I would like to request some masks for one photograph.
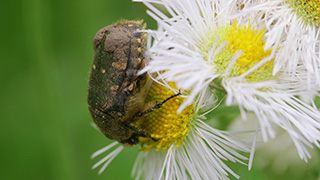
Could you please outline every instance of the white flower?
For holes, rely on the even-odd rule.
[[[239,176],[230,169],[223,161],[238,162],[245,165],[243,161],[248,159],[238,151],[249,152],[250,150],[248,145],[245,141],[239,140],[228,132],[215,129],[209,126],[201,120],[205,119],[204,115],[198,115],[197,112],[202,105],[199,104],[196,108],[192,105],[187,107],[181,114],[177,114],[177,108],[181,105],[183,98],[179,96],[172,100],[167,102],[159,109],[145,115],[145,117],[137,120],[135,123],[142,129],[148,132],[156,141],[144,137],[139,138],[141,149],[131,174],[136,179],[156,180],[161,179],[171,180],[172,179],[228,179],[229,173],[239,179]],[[102,173],[110,163],[125,147],[119,143],[115,142],[93,154],[92,159],[106,152],[110,152],[92,167],[95,168],[101,166],[99,173]],[[153,83],[148,93],[147,102],[149,98],[157,100],[168,97],[168,94],[174,94],[171,90],[162,85],[157,83]],[[172,82],[167,85],[173,86]],[[203,97],[207,99],[212,99],[209,97]],[[115,148],[112,152],[111,148]],[[206,102],[211,104],[211,101]]]
[[[216,0],[136,0],[144,3],[152,11],[147,11],[151,17],[157,21],[159,29],[153,32],[154,41],[147,53],[151,60],[144,71],[160,73],[159,77],[176,82],[177,87],[190,92],[188,99],[179,107],[179,113],[196,98],[201,102],[198,95],[203,93],[209,87],[214,91],[223,91],[226,95],[226,105],[238,104],[242,116],[245,120],[246,111],[251,111],[255,113],[259,122],[259,128],[265,142],[270,137],[274,138],[276,134],[272,126],[281,127],[289,134],[295,145],[300,157],[306,161],[310,156],[306,147],[320,146],[320,113],[317,108],[301,101],[297,97],[303,95],[318,96],[319,87],[314,76],[309,76],[310,72],[307,64],[300,64],[292,71],[276,66],[279,70],[275,74],[274,67],[277,63],[275,59],[279,44],[268,44],[269,49],[264,49],[269,41],[265,35],[269,33],[260,19],[250,19],[247,13],[242,13],[242,5],[233,0],[220,1]],[[154,4],[163,6],[157,10]],[[160,11],[164,7],[167,13]]]
[[[294,73],[299,66],[302,65],[307,69],[309,85],[313,83],[320,85],[320,18],[320,0],[267,0],[269,1],[261,0],[242,0],[241,2],[244,6],[242,11],[248,15],[248,18],[254,19],[264,25],[267,31],[266,34],[267,39],[265,49],[269,49],[273,46],[279,47],[278,48],[275,60],[274,74],[280,70],[284,70]],[[316,78],[316,82],[312,82],[312,78]]]
[[[309,149],[312,158],[306,163],[297,156],[297,152],[295,147],[287,133],[280,128],[275,127],[275,131],[277,132],[277,137],[271,140],[266,143],[257,143],[254,161],[255,170],[267,172],[269,175],[273,174],[277,177],[286,174],[286,179],[318,179],[313,177],[317,174],[314,171],[318,164],[320,159],[319,156],[318,149]],[[246,130],[250,128],[255,129],[257,120],[255,114],[249,112],[248,116],[248,120],[244,121],[240,118],[238,118],[232,122],[229,128],[231,130]],[[248,134],[243,134],[246,139],[250,138],[250,134],[246,133]],[[260,138],[258,138],[257,142],[261,142]],[[272,179],[270,175],[268,179]],[[260,137],[259,132],[258,135]]]
[[[164,153],[153,150],[146,153],[141,152],[138,157],[133,170],[133,173],[137,179],[218,179],[230,179],[227,177],[229,173],[238,178],[240,177],[230,169],[223,161],[224,160],[235,162],[239,162],[244,164],[241,159],[245,160],[247,158],[236,151],[240,151],[249,152],[249,148],[240,142],[236,140],[226,132],[220,131],[207,125],[202,121],[198,119],[190,130],[190,131],[183,144],[179,147],[172,145],[169,150]]]

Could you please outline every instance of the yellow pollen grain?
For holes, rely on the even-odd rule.
[[[182,113],[178,114],[177,110],[183,102],[185,100],[181,96],[177,96],[163,104],[160,108],[149,113],[145,115],[134,123],[134,125],[144,130],[150,134],[152,138],[156,139],[156,141],[149,138],[139,138],[140,143],[142,151],[146,151],[150,150],[154,148],[156,151],[168,149],[172,144],[176,144],[180,146],[186,135],[190,127],[190,123],[194,114],[194,106],[192,105],[188,106]],[[155,101],[159,103],[168,98],[176,94],[171,90],[155,82],[153,82],[148,93],[146,101],[152,107],[155,105]],[[175,83],[168,83],[171,87],[175,88]]]
[[[320,26],[319,17],[320,19],[320,1],[318,0],[286,0],[286,1],[290,8],[292,8],[295,13],[303,20],[305,24],[313,26],[318,27]]]
[[[142,48],[138,48],[137,51],[139,53],[143,52],[142,51]]]
[[[231,60],[236,53],[240,50],[242,53],[230,70],[229,70],[226,77],[235,77],[240,75],[246,72],[253,67],[263,59],[267,57],[271,54],[272,49],[264,50],[265,40],[263,39],[265,33],[264,28],[258,31],[252,26],[250,24],[246,26],[236,25],[236,21],[234,21],[233,25],[227,25],[220,27],[214,31],[212,35],[207,42],[204,43],[203,52],[208,59],[207,55],[208,49],[212,48],[213,44],[218,36],[218,48],[223,42],[227,42],[227,44],[214,58],[214,66],[216,70],[219,74],[224,74]],[[244,77],[249,82],[256,82],[268,80],[276,78],[272,75],[274,59],[272,60],[264,64],[257,69]]]
[[[127,63],[124,63],[112,62],[112,66],[118,69],[119,70],[125,70],[127,66]]]

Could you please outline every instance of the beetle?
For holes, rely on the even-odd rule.
[[[168,98],[162,102],[155,105],[155,106],[144,111],[145,105],[145,100],[147,89],[147,78],[146,73],[138,75],[138,71],[142,69],[147,60],[144,57],[146,33],[138,31],[146,28],[142,21],[121,21],[105,27],[99,30],[95,36],[93,43],[95,52],[93,64],[89,78],[88,89],[88,96],[87,101],[89,105],[89,109],[91,116],[95,123],[105,136],[110,139],[118,141],[123,144],[134,145],[139,142],[138,137],[149,137],[154,140],[147,132],[129,124],[138,118],[156,109],[160,108],[163,103],[180,94],[180,92],[177,94]]]

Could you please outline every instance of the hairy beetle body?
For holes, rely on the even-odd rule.
[[[144,29],[141,21],[122,21],[108,26],[99,30],[95,37],[93,42],[95,51],[95,55],[89,79],[88,94],[88,98],[89,110],[93,119],[96,124],[106,137],[126,144],[137,144],[139,136],[146,136],[146,132],[134,128],[129,124],[136,118],[138,113],[143,111],[145,98],[147,79],[145,74],[138,76],[137,72],[143,68],[145,63],[144,54],[145,34],[137,31]]]

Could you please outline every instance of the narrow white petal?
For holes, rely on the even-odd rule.
[[[274,124],[282,128],[288,132],[296,146],[300,157],[305,160],[310,157],[306,147],[309,147],[313,145],[319,147],[320,137],[320,111],[294,97],[299,94],[299,91],[313,93],[309,91],[305,81],[303,82],[296,79],[296,83],[291,80],[287,81],[285,76],[282,80],[280,75],[280,81],[270,81],[264,85],[268,90],[262,91],[260,90],[263,86],[263,83],[253,83],[247,84],[229,79],[223,82],[227,92],[230,103],[235,103],[247,110],[253,112],[257,115],[259,122],[263,139],[267,142],[268,136],[275,138],[275,133],[272,126]],[[315,86],[313,92],[316,92],[317,87]],[[303,77],[303,72],[299,75]],[[295,89],[295,86],[300,87]],[[290,91],[286,90],[287,87]]]
[[[92,159],[103,153],[107,151],[111,148],[119,144],[117,141],[114,142],[101,149],[97,151],[91,155],[91,159]]]
[[[241,141],[230,135],[230,133],[214,129],[200,120],[195,120],[194,124],[189,131],[187,136],[183,143],[180,147],[176,147],[176,145],[172,145],[168,151],[163,152],[159,152],[152,150],[146,153],[141,153],[138,158],[135,165],[141,167],[137,173],[133,172],[135,179],[193,179],[219,179],[224,180],[229,179],[227,174],[231,174],[237,178],[240,177],[235,173],[225,164],[223,160],[243,163],[242,161],[248,159],[237,151],[247,152],[251,151],[248,143]]]

